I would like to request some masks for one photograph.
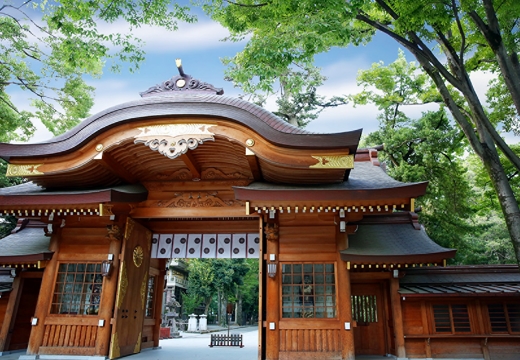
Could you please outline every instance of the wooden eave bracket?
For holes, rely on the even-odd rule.
[[[256,181],[261,181],[263,178],[259,164],[258,159],[255,153],[248,148],[246,148],[245,151],[246,158],[248,162],[250,170],[253,176],[255,182]]]

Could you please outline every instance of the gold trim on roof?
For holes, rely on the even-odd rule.
[[[314,156],[313,154],[312,158],[318,160],[318,164],[310,165],[309,168],[314,168],[335,169],[354,169],[354,155],[336,155]]]
[[[8,164],[6,175],[7,177],[30,176],[43,175],[44,173],[36,169],[40,166],[44,164],[26,164],[22,165],[14,164]]]

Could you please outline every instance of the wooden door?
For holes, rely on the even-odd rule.
[[[352,300],[352,318],[356,321],[357,325],[354,329],[354,343],[356,355],[385,355],[386,349],[384,327],[382,296],[381,286],[378,282],[371,284],[352,284],[351,292]]]
[[[148,281],[148,273],[150,261],[151,243],[151,232],[143,226],[128,218],[126,223],[125,234],[122,246],[121,261],[114,314],[115,323],[112,329],[112,333],[109,357],[112,359],[140,352],[141,348],[142,333]]]

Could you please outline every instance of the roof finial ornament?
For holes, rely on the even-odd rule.
[[[183,70],[182,66],[182,62],[181,59],[176,59],[176,65],[178,69],[180,76],[185,77],[186,75]]]
[[[140,93],[141,97],[147,97],[166,92],[182,92],[186,91],[195,92],[201,92],[206,93],[210,92],[221,96],[224,92],[222,88],[216,88],[212,85],[195,79],[190,75],[186,74],[183,69],[181,59],[176,59],[176,65],[180,75],[171,78],[171,79],[150,88],[144,92]]]

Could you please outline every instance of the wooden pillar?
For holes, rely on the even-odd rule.
[[[265,345],[265,340],[264,335],[265,331],[264,322],[264,316],[263,314],[265,306],[264,306],[266,298],[264,298],[265,292],[265,281],[264,274],[266,274],[266,270],[264,264],[264,251],[263,220],[260,216],[258,220],[259,230],[259,262],[258,260],[259,266],[259,307],[258,316],[259,314],[258,323],[258,360],[263,360],[264,356],[263,355],[265,351],[264,347]]]
[[[279,321],[280,305],[279,282],[281,270],[279,262],[279,239],[273,240],[267,240],[267,248],[264,256],[267,256],[267,264],[275,262],[277,265],[277,271],[274,278],[268,277],[266,281],[266,293],[267,297],[266,306],[266,360],[277,360],[279,357]],[[270,259],[273,254],[275,257],[275,261],[271,261]],[[271,329],[271,324],[274,324],[275,329]]]
[[[153,337],[154,341],[154,346],[156,349],[159,345],[160,331],[162,319],[163,301],[163,296],[165,288],[164,284],[166,271],[166,259],[159,259],[159,273],[156,277],[154,292],[155,299],[154,300],[154,317],[155,321]]]
[[[13,282],[11,293],[10,293],[7,306],[3,323],[1,328],[0,335],[0,353],[7,350],[9,345],[12,330],[14,326],[16,319],[17,312],[20,300],[23,287],[23,279],[18,275]]]
[[[400,296],[398,291],[399,289],[399,278],[390,278],[390,299],[391,303],[394,332],[395,346],[396,350],[396,354],[398,358],[406,358],[405,343],[404,337],[403,322],[402,310]]]
[[[50,241],[49,248],[50,251],[54,252],[54,255],[45,268],[37,304],[34,316],[37,320],[37,324],[32,327],[26,355],[34,355],[38,354],[39,348],[42,344],[45,328],[44,322],[49,310],[53,296],[53,292],[55,284],[55,279],[58,261],[59,243],[61,236],[61,229],[55,225],[53,234]]]
[[[341,334],[342,344],[341,358],[345,360],[355,360],[354,333],[352,318],[351,296],[350,271],[347,269],[346,264],[341,258],[340,251],[348,248],[348,239],[346,233],[337,232],[337,268],[338,273],[337,276],[338,284],[337,288],[338,310],[339,319],[342,324],[350,324],[350,330],[348,330],[343,327]]]
[[[115,301],[117,286],[120,260],[119,256],[121,251],[122,240],[115,240],[115,239],[110,242],[108,254],[114,254],[113,258],[112,269],[110,277],[105,277],[102,292],[101,305],[99,310],[98,317],[100,320],[104,320],[104,326],[98,328],[98,335],[96,345],[95,355],[100,356],[107,356],[110,347],[111,327],[111,323]],[[124,229],[126,216],[118,222],[120,229]]]

